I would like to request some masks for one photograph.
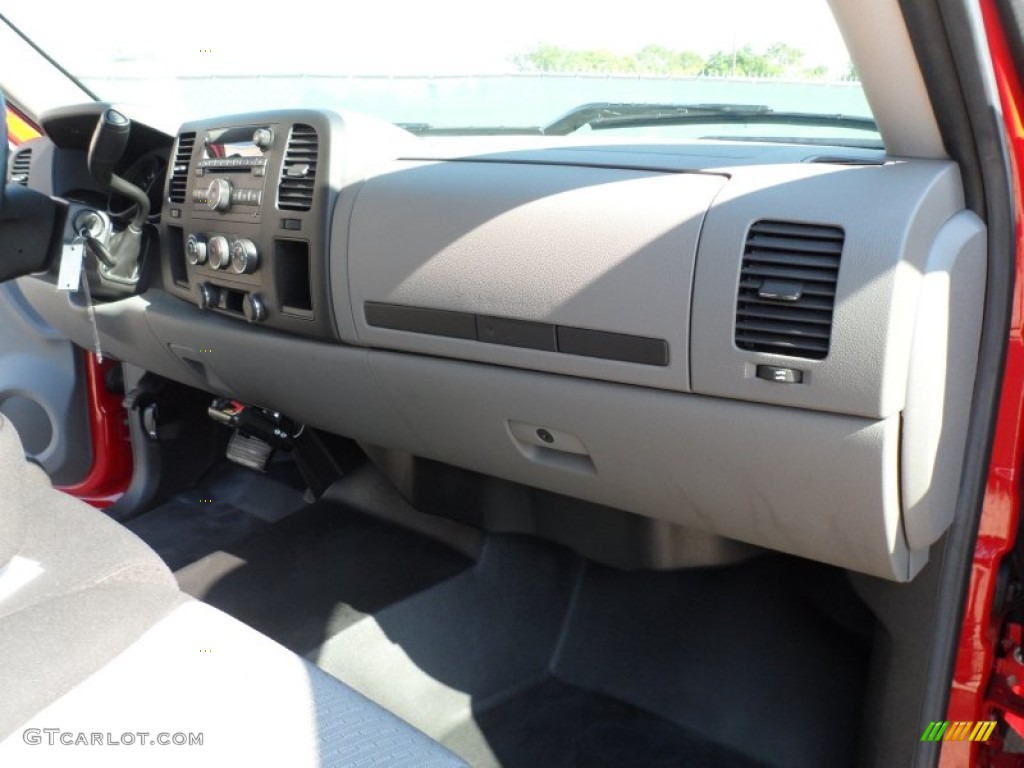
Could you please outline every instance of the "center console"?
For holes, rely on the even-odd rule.
[[[177,135],[167,185],[161,237],[163,282],[169,292],[212,312],[302,335],[327,338],[334,335],[327,284],[329,219],[339,191],[345,184],[344,143],[345,119],[334,113],[308,110],[257,114],[186,123]]]

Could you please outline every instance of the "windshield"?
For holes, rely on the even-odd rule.
[[[666,3],[661,0],[632,0],[615,8],[574,0],[525,0],[503,5],[454,0],[413,3],[308,4],[270,3],[219,4],[184,0],[157,14],[152,6],[94,3],[55,7],[42,3],[22,3],[6,14],[11,23],[101,99],[171,111],[179,121],[262,109],[321,107],[365,112],[422,133],[556,133],[564,135],[597,130],[627,134],[796,141],[881,146],[864,95],[825,0],[725,0]],[[590,121],[565,117],[596,106],[606,110]],[[606,109],[636,104],[625,121]],[[815,121],[788,120],[786,114],[836,117]]]

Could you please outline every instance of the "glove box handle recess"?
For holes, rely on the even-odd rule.
[[[543,464],[554,468],[586,474],[596,474],[596,468],[583,442],[576,436],[549,426],[510,420],[506,424],[509,435],[520,454],[533,463]]]

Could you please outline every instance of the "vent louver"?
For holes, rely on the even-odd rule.
[[[195,132],[182,133],[178,138],[178,142],[169,184],[168,198],[171,203],[181,204],[185,202],[189,175],[190,164],[196,136]]]
[[[283,210],[306,211],[310,210],[314,198],[318,151],[318,139],[316,131],[313,127],[302,124],[295,124],[291,129],[283,162],[278,192],[278,207]]]
[[[841,228],[787,222],[761,221],[751,226],[746,240],[737,300],[735,342],[740,349],[822,360],[829,352],[837,278],[845,234]]]
[[[29,180],[32,151],[31,147],[21,150],[14,155],[9,178],[10,182],[24,186],[28,186]]]

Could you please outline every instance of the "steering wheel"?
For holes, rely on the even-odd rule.
[[[0,112],[4,116],[0,128],[0,218],[0,282],[30,274],[45,271],[54,261],[60,251],[67,205],[63,202],[19,184],[7,185],[8,140],[6,102],[0,91]]]
[[[4,206],[6,179],[7,179],[8,145],[7,116],[6,105],[3,93],[4,92],[0,91],[0,113],[3,117],[2,125],[0,125],[0,174],[2,174],[2,178],[0,178],[0,215],[1,217]]]

